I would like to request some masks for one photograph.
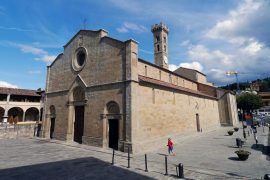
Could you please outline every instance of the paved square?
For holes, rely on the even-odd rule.
[[[115,161],[115,165],[111,166],[112,152],[110,149],[105,149],[72,143],[68,143],[55,140],[33,139],[20,138],[16,139],[0,139],[0,179],[84,179],[176,179],[176,173],[175,165],[181,162],[184,166],[185,178],[192,179],[260,179],[265,173],[270,173],[269,144],[269,134],[267,128],[263,134],[261,126],[258,130],[258,136],[259,144],[258,148],[255,148],[253,135],[247,137],[247,141],[243,148],[251,151],[251,155],[247,161],[238,161],[236,154],[233,152],[237,150],[235,143],[235,138],[242,137],[242,128],[232,136],[226,136],[226,131],[233,128],[220,128],[215,131],[206,133],[199,133],[194,136],[184,136],[176,140],[175,151],[177,156],[168,156],[168,176],[164,176],[165,171],[164,158],[163,154],[167,154],[166,145],[166,139],[164,139],[164,149],[160,149],[153,152],[147,153],[148,157],[148,168],[149,172],[145,172],[144,159],[144,153],[133,155],[131,161],[131,168],[127,169],[127,154],[116,151]]]

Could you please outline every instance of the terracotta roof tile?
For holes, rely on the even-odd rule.
[[[41,95],[37,94],[36,90],[22,89],[12,88],[0,87],[0,94],[8,94],[15,95],[30,96],[39,96]]]
[[[196,95],[205,97],[213,99],[217,99],[216,97],[205,94],[199,91],[197,91],[189,89],[179,86],[173,84],[158,80],[143,76],[139,75],[139,81],[146,82],[162,86],[175,89],[178,90],[192,94],[195,94]]]

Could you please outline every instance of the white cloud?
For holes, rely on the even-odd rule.
[[[190,63],[180,63],[180,67],[183,67],[196,70],[202,72],[203,68],[201,64],[198,62],[192,62]]]
[[[263,0],[259,1],[255,0],[244,0],[240,1],[239,5],[235,10],[231,10],[228,14],[226,18],[217,22],[214,27],[210,28],[205,35],[207,38],[216,39],[221,39],[232,43],[236,43],[241,45],[241,43],[245,43],[251,37],[260,41],[269,41],[269,30],[270,10],[269,12],[270,5],[269,1]]]
[[[240,50],[244,53],[248,53],[250,55],[254,55],[258,53],[259,53],[260,49],[261,51],[264,46],[264,44],[257,41],[251,39],[249,44],[248,44]]]
[[[18,88],[18,86],[16,85],[14,85],[4,81],[0,81],[0,87],[14,88]]]
[[[146,50],[142,49],[139,49],[139,51],[145,53],[145,54],[149,54],[153,55],[154,53],[151,51]]]
[[[148,32],[149,30],[144,26],[129,22],[124,22],[121,27],[117,28],[116,30],[121,33],[126,33],[130,31],[137,33],[139,33]]]
[[[49,55],[49,53],[43,49],[39,48],[29,45],[17,43],[12,42],[8,41],[0,41],[0,44],[6,46],[6,45],[18,48],[24,53],[29,53],[34,55],[38,57],[33,58],[36,60],[45,62],[49,64],[50,63],[54,61],[54,59],[58,56],[53,55]]]
[[[26,53],[30,53],[36,55],[44,55],[48,54],[47,52],[42,49],[27,45],[21,44],[17,44],[17,45],[21,50],[22,52]]]
[[[180,65],[169,64],[169,69],[170,71],[174,71],[180,67],[182,67],[196,70],[202,72],[203,68],[201,64],[198,62],[192,62],[190,63],[187,62],[183,63],[178,64]]]
[[[176,66],[178,65],[173,64],[169,64],[169,67],[168,67],[170,71],[174,71],[180,67],[180,65]]]
[[[7,31],[11,30],[25,32],[36,32],[36,31],[32,29],[28,29],[15,27],[8,27],[0,26],[0,29],[5,30],[9,30]],[[1,11],[0,9],[0,13],[1,15]]]
[[[39,70],[32,70],[28,71],[28,74],[41,74],[41,71]]]

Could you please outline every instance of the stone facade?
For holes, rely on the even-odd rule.
[[[48,68],[46,87],[46,95],[45,112],[42,131],[44,137],[70,141],[102,147],[109,147],[124,151],[129,147],[134,153],[147,151],[157,147],[163,147],[168,137],[176,138],[180,135],[215,129],[220,126],[218,97],[212,92],[208,93],[199,91],[200,83],[179,75],[164,68],[138,58],[138,43],[133,40],[121,41],[108,37],[108,33],[104,30],[93,31],[87,30],[81,30],[64,46],[64,50]],[[216,90],[213,86],[211,91]]]

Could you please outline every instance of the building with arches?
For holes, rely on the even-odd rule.
[[[42,116],[43,107],[42,98],[41,94],[34,90],[24,89],[10,88],[0,87],[0,116],[1,122],[7,122],[11,124],[27,121],[40,121]]]
[[[121,41],[108,36],[108,32],[102,29],[96,31],[90,30],[80,30],[64,47],[64,52],[58,55],[54,62],[47,67],[46,95],[42,133],[44,137],[86,144],[95,146],[112,148],[124,151],[129,147],[134,152],[142,152],[165,146],[168,137],[176,138],[187,133],[192,134],[215,129],[223,124],[230,125],[235,125],[238,119],[235,101],[235,96],[228,92],[218,90],[212,84],[207,82],[206,76],[200,72],[189,69],[179,69],[173,72],[168,69],[168,37],[169,29],[163,23],[154,25],[152,29],[154,40],[155,65],[138,57],[138,43],[134,40]]]

